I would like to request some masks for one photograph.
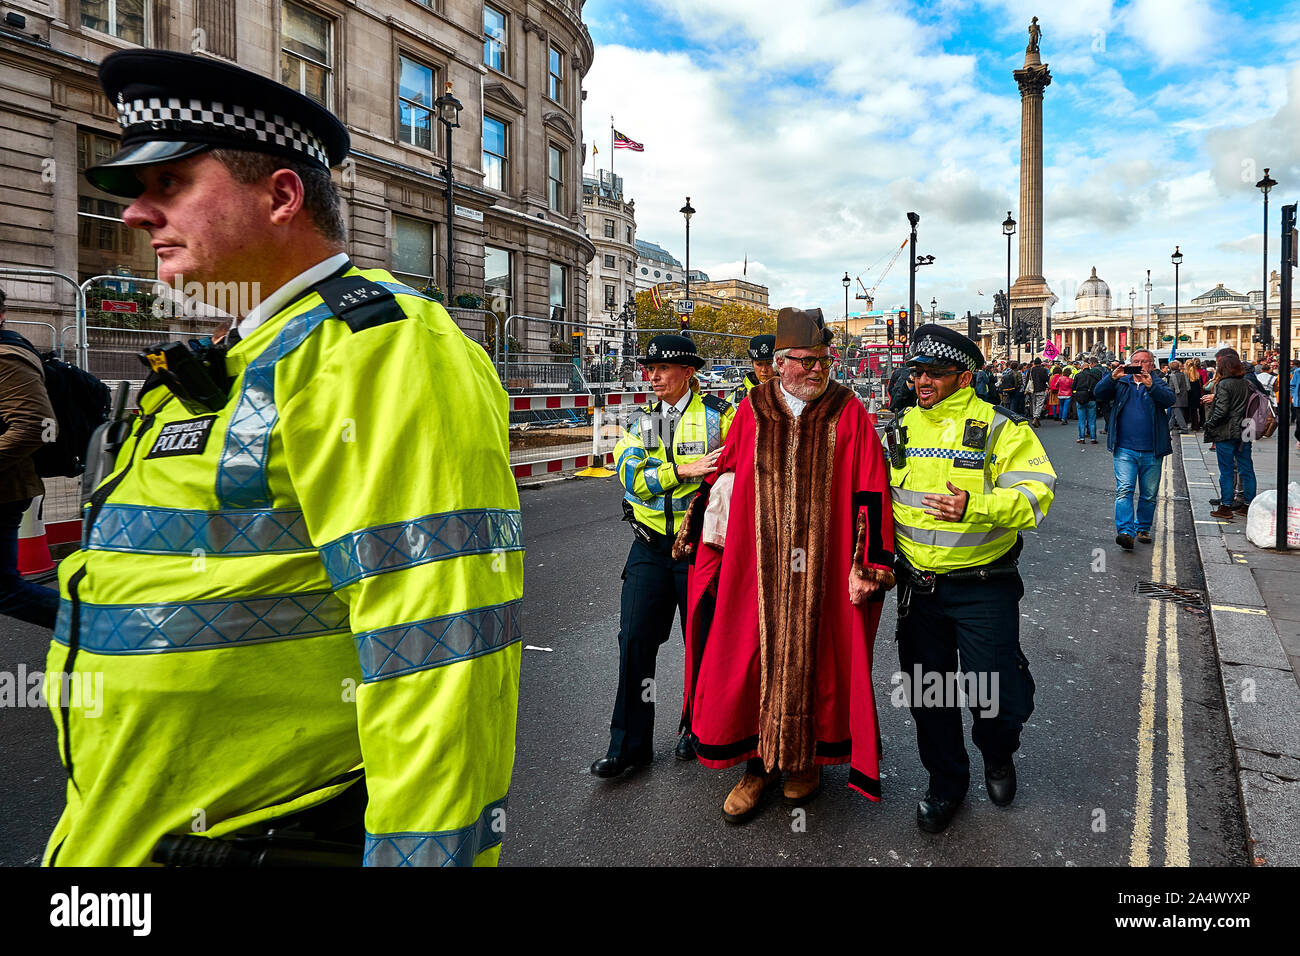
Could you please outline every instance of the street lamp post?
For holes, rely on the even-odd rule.
[[[679,210],[683,216],[685,221],[686,261],[685,294],[685,301],[690,301],[690,219],[696,211],[691,205],[689,196],[687,196],[685,205]]]
[[[1147,273],[1147,278],[1144,287],[1146,295],[1146,328],[1144,344],[1147,349],[1151,348],[1150,336],[1151,338],[1150,323],[1151,316],[1150,297],[1152,286],[1150,279],[1150,271],[1148,268]]]
[[[1012,217],[1009,209],[1007,218],[1002,224],[1003,232],[1007,239],[1007,268],[1006,272],[1007,282],[1004,303],[1007,335],[1006,339],[1007,349],[1007,357],[1009,358],[1011,339],[1011,312],[1010,301],[1011,279],[1011,240],[1016,231],[1016,222]]]
[[[910,224],[909,249],[909,295],[907,311],[907,323],[908,327],[906,340],[909,344],[913,340],[909,329],[914,328],[915,318],[915,289],[917,227],[920,216],[914,212],[907,212],[907,218]]]
[[[847,380],[848,351],[849,339],[849,292],[851,284],[851,280],[847,271],[842,279],[845,295],[845,326],[844,353],[841,359],[841,376],[842,380]]]
[[[1179,342],[1179,270],[1183,257],[1179,250],[1179,246],[1176,245],[1175,253],[1171,257],[1171,261],[1175,267],[1176,278],[1175,287],[1175,315],[1174,346],[1171,354],[1176,355]]]
[[[937,321],[937,300],[934,298],[932,298],[931,303],[932,308],[931,311],[931,318],[932,322]]]
[[[1262,192],[1264,197],[1263,242],[1263,287],[1262,315],[1259,330],[1259,336],[1265,351],[1272,346],[1272,333],[1267,310],[1268,286],[1268,199],[1270,189],[1278,184],[1269,175],[1269,168],[1265,167],[1265,177],[1255,184]]]
[[[445,164],[443,171],[445,186],[447,241],[447,246],[445,259],[447,264],[447,308],[455,307],[454,290],[454,257],[453,234],[454,200],[454,184],[452,160],[452,130],[459,127],[459,115],[463,105],[452,94],[453,85],[449,80],[445,85],[445,93],[434,101],[439,120],[445,127]]]
[[[1134,334],[1135,312],[1135,303],[1136,293],[1135,288],[1131,287],[1130,294],[1130,320],[1126,342],[1127,354],[1131,356],[1133,349],[1133,345],[1132,341]]]

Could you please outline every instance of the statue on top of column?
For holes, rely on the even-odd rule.
[[[1028,28],[1029,39],[1026,52],[1039,52],[1039,41],[1041,34],[1041,29],[1038,24],[1036,15]]]

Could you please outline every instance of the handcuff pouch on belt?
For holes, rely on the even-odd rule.
[[[222,410],[228,400],[231,381],[225,367],[226,345],[215,345],[209,336],[184,342],[160,343],[138,354],[141,360],[193,415]]]

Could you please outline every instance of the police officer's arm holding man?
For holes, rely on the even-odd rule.
[[[1052,504],[1056,475],[1027,418],[979,399],[971,388],[972,374],[985,364],[975,344],[961,334],[934,324],[918,328],[910,362],[918,403],[887,431],[899,586],[898,648],[922,760],[930,776],[929,790],[918,806],[918,826],[937,833],[949,824],[970,784],[960,709],[923,700],[925,677],[957,672],[969,675],[966,690],[974,718],[973,739],[984,756],[986,785],[993,803],[1004,807],[1015,797],[1016,781],[1012,756],[1019,746],[1021,728],[1032,712],[1034,684],[1019,644],[1019,603],[1024,589],[1015,564],[1022,545],[1018,531],[1038,527]]]
[[[479,865],[497,862],[513,760],[519,672],[522,551],[517,490],[508,466],[506,397],[483,349],[460,332],[442,307],[379,270],[359,271],[345,253],[345,229],[329,170],[348,154],[348,133],[328,110],[276,82],[220,61],[156,50],[132,50],[106,57],[99,77],[124,129],[121,151],[85,174],[100,189],[130,198],[123,221],[151,234],[163,282],[213,284],[248,292],[251,308],[218,346],[173,344],[148,351],[152,374],[126,436],[87,505],[82,546],[59,567],[62,604],[46,672],[70,675],[50,696],[69,797],[45,855],[49,865],[219,864],[219,860],[382,865]],[[102,677],[102,714],[83,715],[67,687]]]
[[[690,386],[695,372],[705,364],[690,337],[665,333],[652,338],[640,363],[645,367],[659,402],[639,408],[634,420],[628,423],[614,451],[618,479],[623,489],[625,519],[631,523],[633,539],[623,575],[619,641],[619,674],[607,755],[591,764],[593,775],[612,778],[629,767],[650,764],[653,755],[654,695],[653,686],[657,649],[670,638],[675,612],[685,630],[687,577],[691,561],[673,559],[672,545],[688,507],[700,487],[700,480],[714,471],[736,409],[727,401],[697,392]],[[694,737],[686,726],[679,737],[675,755],[684,761],[695,758]]]

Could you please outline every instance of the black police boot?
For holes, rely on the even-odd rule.
[[[1014,764],[1009,761],[1004,765],[998,766],[986,765],[985,774],[986,788],[990,798],[995,805],[1002,807],[1010,805],[1014,799],[1016,792],[1016,776]]]
[[[688,731],[680,735],[674,753],[676,759],[683,761],[688,761],[696,759],[697,755],[695,747],[698,742],[698,738],[692,733]]]
[[[606,778],[618,776],[630,767],[640,767],[649,765],[652,761],[652,757],[648,756],[643,758],[629,759],[620,757],[606,756],[595,761],[590,768],[591,774],[599,777]]]
[[[917,812],[917,825],[921,830],[931,833],[938,833],[947,828],[961,803],[960,799],[947,799],[934,797],[928,789],[924,798],[918,803]]]

